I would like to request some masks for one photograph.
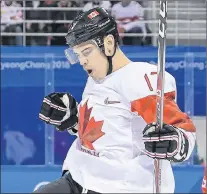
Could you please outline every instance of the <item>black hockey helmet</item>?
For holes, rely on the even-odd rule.
[[[65,38],[68,45],[71,47],[75,46],[90,40],[94,40],[103,53],[105,54],[104,50],[104,46],[103,39],[106,36],[110,34],[114,36],[115,41],[116,45],[119,41],[119,36],[117,28],[117,24],[113,17],[103,8],[99,7],[95,7],[97,8],[90,9],[89,11],[81,13],[75,18],[70,26],[67,34]],[[115,50],[113,55],[111,56],[107,56],[109,63],[109,67],[107,75],[111,73],[112,71],[112,58],[114,55],[116,51],[116,47],[115,45]],[[66,52],[65,54],[70,61],[71,58],[71,53],[70,55]],[[71,59],[72,63],[76,63],[78,61],[72,60]]]

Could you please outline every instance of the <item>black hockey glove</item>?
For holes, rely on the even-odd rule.
[[[187,155],[189,148],[189,144],[188,140],[186,136],[182,131],[175,127],[171,125],[163,124],[163,128],[158,132],[156,132],[156,123],[152,123],[147,125],[143,131],[143,139],[145,146],[145,154],[150,157],[153,158],[162,159],[166,159],[170,161],[177,162],[182,162],[187,156]]]
[[[73,96],[68,93],[52,93],[50,94],[44,98],[39,115],[39,118],[49,124],[51,124],[55,126],[58,131],[64,131],[66,128],[70,134],[76,133],[77,131],[74,127],[76,126],[78,122],[77,112],[77,103]]]

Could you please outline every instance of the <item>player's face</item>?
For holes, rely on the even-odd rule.
[[[93,77],[95,79],[102,79],[106,76],[108,63],[107,58],[106,58],[98,47],[98,46],[92,43],[90,43],[88,44],[76,46],[73,49],[76,54],[78,57],[80,63],[83,67],[86,72],[87,72],[89,76]]]

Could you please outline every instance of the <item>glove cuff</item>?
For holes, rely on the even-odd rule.
[[[78,117],[76,116],[71,116],[71,117],[64,121],[63,122],[60,126],[56,127],[58,131],[63,131],[67,129],[75,128],[75,127],[78,123]]]
[[[180,162],[184,161],[187,157],[189,149],[189,142],[187,137],[184,132],[182,132],[179,128],[175,128],[176,132],[177,132],[179,137],[178,140],[178,149],[177,153],[170,159],[174,162]]]
[[[70,135],[74,135],[78,136],[78,132],[77,134],[78,130],[77,130],[73,127],[68,129],[67,130]]]

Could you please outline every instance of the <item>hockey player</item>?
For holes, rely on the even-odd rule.
[[[69,47],[66,51],[66,55],[71,63],[80,63],[89,76],[83,93],[81,101],[78,106],[73,96],[68,93],[54,93],[50,94],[44,98],[39,116],[41,120],[53,125],[60,131],[67,130],[71,134],[78,136],[70,148],[63,164],[63,176],[55,181],[34,192],[37,193],[148,193],[153,193],[154,165],[154,158],[162,159],[162,172],[161,191],[164,193],[173,193],[175,188],[173,174],[171,166],[171,162],[181,162],[189,158],[194,147],[195,141],[195,127],[189,117],[181,111],[176,103],[176,85],[174,77],[166,72],[165,77],[164,122],[163,128],[158,134],[155,130],[156,106],[156,95],[157,67],[148,63],[142,62],[132,62],[124,54],[119,47],[118,40],[119,40],[116,23],[112,17],[102,8],[97,7],[92,9],[77,16],[70,27],[66,39],[67,43]]]

